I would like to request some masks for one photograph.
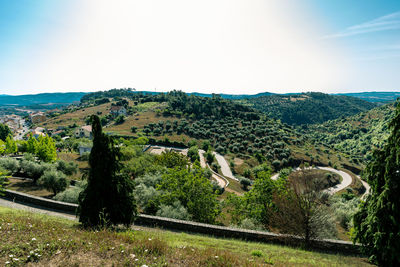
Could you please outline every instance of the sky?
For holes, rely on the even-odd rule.
[[[97,0],[0,0],[0,94],[30,94],[46,92],[84,92],[122,88],[134,88],[138,90],[158,91],[181,90],[188,92],[241,94],[253,94],[261,92],[283,93],[316,91],[328,93],[379,91],[400,91],[400,0],[230,0]]]

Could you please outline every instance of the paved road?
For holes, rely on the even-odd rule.
[[[0,206],[29,211],[31,212],[44,214],[54,216],[60,217],[72,220],[77,220],[76,216],[60,212],[47,209],[38,206],[27,204],[21,204],[8,200],[1,198],[0,199]]]
[[[151,148],[150,153],[157,154],[161,154],[163,151],[168,150],[175,150],[185,155],[187,155],[188,149],[179,149],[171,147],[159,146],[151,146]],[[219,176],[214,172],[212,174],[212,178],[217,181],[220,187],[225,188],[229,185],[229,182],[225,179]],[[200,149],[199,148],[200,165],[203,169],[204,168],[208,167],[203,154],[205,153],[205,151]],[[210,169],[212,172],[211,168]]]
[[[224,176],[237,181],[239,180],[235,177],[234,177],[232,172],[227,161],[226,160],[223,156],[215,152],[213,152],[217,161],[221,168],[221,171]]]
[[[326,189],[326,193],[327,192],[330,194],[334,194],[343,189],[349,186],[352,182],[352,177],[347,173],[343,171],[338,170],[328,167],[316,167],[316,169],[320,169],[329,171],[337,174],[341,176],[343,178],[342,179],[341,183],[333,187]],[[279,173],[272,176],[271,179],[275,180],[278,179],[279,175]],[[365,194],[366,196],[367,190],[369,193],[369,185],[368,188],[366,186],[366,193],[362,196],[363,198]],[[299,168],[296,169],[299,170]]]
[[[229,182],[225,179],[221,177],[212,170],[208,165],[205,160],[204,155],[205,151],[201,149],[199,149],[200,163],[201,167],[204,168],[208,167],[212,172],[212,178],[217,181],[220,187],[225,188],[229,185]]]

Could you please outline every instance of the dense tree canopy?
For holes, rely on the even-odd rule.
[[[5,141],[8,136],[12,134],[11,130],[10,129],[6,124],[1,124],[0,122],[0,140]]]
[[[354,216],[355,240],[363,244],[364,250],[370,257],[370,260],[382,266],[400,266],[400,260],[399,254],[400,248],[400,200],[399,196],[400,180],[400,106],[398,104],[395,117],[389,125],[391,132],[388,141],[383,150],[376,150],[373,155],[373,161],[366,167],[366,178],[371,187],[371,193],[361,207],[361,210]]]

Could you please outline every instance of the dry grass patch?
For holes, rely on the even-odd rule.
[[[0,264],[8,266],[131,266],[202,266],[267,266],[271,264],[278,266],[339,266],[363,266],[367,264],[364,258],[312,252],[272,245],[228,239],[216,238],[200,235],[173,232],[135,226],[135,230],[126,230],[122,229],[110,230],[105,229],[97,231],[82,229],[76,222],[48,216],[29,213],[0,207]]]

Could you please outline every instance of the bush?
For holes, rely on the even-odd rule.
[[[23,159],[20,164],[21,168],[21,169],[25,174],[25,175],[34,180],[35,183],[41,176],[42,176],[44,172],[53,168],[53,165],[49,163],[43,163],[45,162],[39,163]]]
[[[345,230],[349,230],[352,226],[353,222],[352,221],[354,214],[357,212],[360,202],[359,198],[354,198],[350,200],[347,200],[343,195],[341,196],[334,196],[331,198],[331,202],[332,208],[333,209],[336,220]]]
[[[159,210],[157,211],[156,215],[161,217],[165,217],[175,219],[186,220],[190,220],[191,218],[190,214],[187,211],[183,205],[177,200],[171,205],[161,205]]]
[[[243,189],[246,191],[248,190],[248,186],[252,185],[251,184],[251,180],[247,178],[244,178],[244,177],[240,179],[240,183]]]
[[[211,182],[211,183],[213,187],[213,191],[220,195],[225,191],[225,188],[220,186],[218,182],[214,180],[212,181]]]
[[[83,182],[79,182],[74,186],[72,186],[63,191],[59,193],[54,197],[52,198],[55,200],[64,202],[73,203],[77,204],[78,202],[79,195],[83,190],[86,185],[86,182],[85,182],[81,181]]]
[[[20,165],[17,159],[11,158],[5,157],[7,158],[0,158],[0,167],[8,171],[12,174],[17,173],[20,169]]]
[[[68,176],[72,175],[76,173],[77,173],[77,169],[78,167],[76,163],[72,162],[67,162],[63,160],[58,160],[56,164],[56,169],[61,172]]]
[[[39,180],[39,184],[41,185],[50,191],[52,191],[55,195],[59,192],[64,191],[67,187],[67,183],[66,176],[61,172],[59,172],[55,170],[46,170]]]

